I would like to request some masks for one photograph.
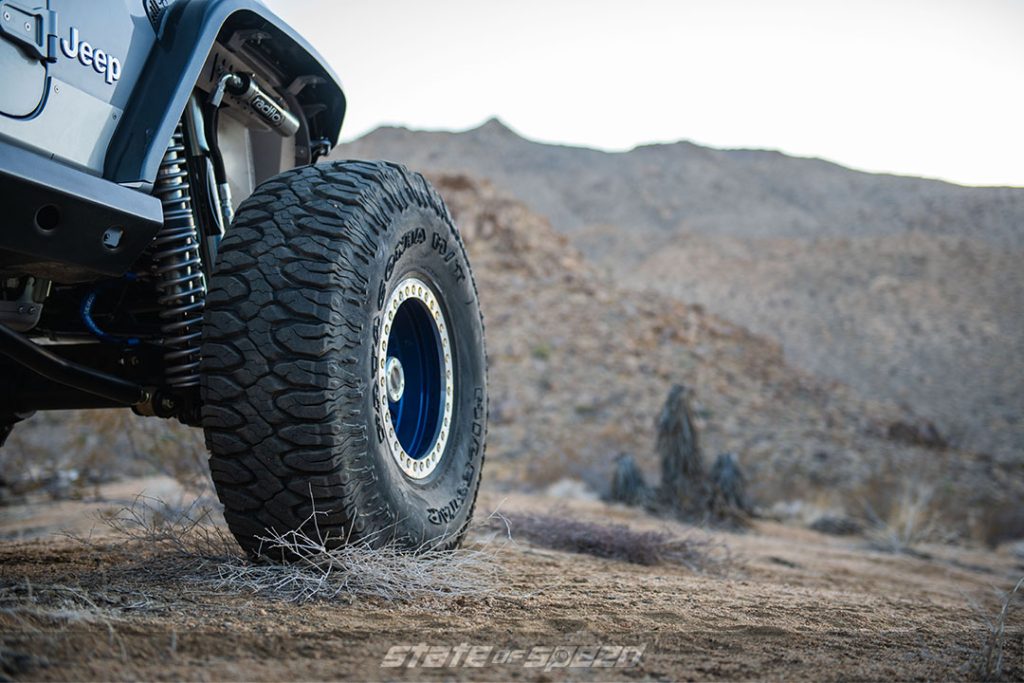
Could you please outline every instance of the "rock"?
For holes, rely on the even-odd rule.
[[[900,420],[890,422],[887,428],[887,437],[891,440],[934,449],[946,449],[950,445],[931,421],[922,418],[912,422]]]
[[[856,520],[842,515],[825,514],[818,517],[810,523],[809,528],[820,533],[838,536],[845,536],[856,535],[862,533],[864,529],[862,524]]]
[[[552,484],[545,489],[545,494],[555,499],[589,500],[594,501],[599,500],[598,494],[584,482],[577,479],[562,478]]]

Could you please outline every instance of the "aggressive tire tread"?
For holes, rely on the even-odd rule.
[[[337,162],[292,170],[265,183],[239,207],[235,221],[220,245],[217,271],[209,286],[202,349],[203,418],[212,474],[230,528],[247,551],[259,553],[258,536],[297,529],[316,511],[319,533],[334,539],[357,540],[383,534],[397,522],[398,511],[381,498],[368,448],[373,416],[365,414],[367,384],[361,373],[360,346],[370,334],[366,302],[374,296],[365,266],[376,259],[392,213],[414,206],[430,212],[451,227],[475,296],[476,290],[461,239],[440,196],[420,175],[388,162]],[[454,547],[465,529],[456,529],[441,547]],[[476,495],[475,487],[468,508],[471,517]]]

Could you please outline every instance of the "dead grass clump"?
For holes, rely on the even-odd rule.
[[[454,597],[494,594],[500,571],[493,548],[475,549],[436,550],[437,544],[411,551],[389,542],[375,548],[371,539],[357,543],[338,545],[320,534],[315,524],[313,534],[301,530],[284,533],[269,532],[261,539],[263,556],[290,558],[287,563],[236,561],[220,563],[215,588],[247,592],[295,603],[336,600],[356,596],[374,597],[390,601],[406,601],[429,596]]]
[[[183,506],[169,505],[165,502],[141,497],[105,520],[108,526],[128,542],[148,548],[164,549],[193,562],[185,564],[190,584],[216,591],[244,592],[294,603],[316,601],[349,600],[356,596],[369,596],[389,600],[408,600],[429,596],[467,596],[491,594],[499,583],[500,566],[495,557],[501,546],[486,545],[481,549],[436,550],[443,542],[411,551],[390,542],[375,544],[373,538],[350,544],[339,544],[339,539],[322,535],[316,520],[327,512],[314,512],[298,530],[281,533],[269,530],[261,540],[261,557],[253,560],[245,556],[229,533],[215,521],[210,509],[197,502]],[[272,563],[271,558],[288,558],[288,563]]]
[[[506,513],[500,520],[506,525],[512,538],[519,537],[548,548],[643,565],[678,564],[696,572],[722,569],[728,558],[727,550],[723,545],[690,537],[679,537],[665,531],[636,531],[623,524],[601,524],[574,519],[563,515]]]
[[[1012,590],[1000,594],[1000,608],[994,617],[990,617],[979,609],[984,629],[983,634],[982,646],[969,663],[971,677],[984,681],[1000,681],[1012,673],[1006,657],[1007,625],[1013,606],[1024,594],[1024,578],[1020,578]],[[1012,674],[1019,675],[1024,673],[1024,669],[1017,668]]]
[[[927,487],[906,485],[884,513],[878,513],[870,503],[864,502],[866,521],[865,534],[871,547],[886,552],[922,555],[915,547],[924,542],[938,540],[941,534],[936,521],[933,504],[933,490]]]
[[[139,495],[128,505],[111,514],[101,516],[102,522],[116,534],[123,542],[137,544],[150,549],[170,550],[181,557],[208,561],[242,557],[242,551],[226,528],[217,523],[213,505],[201,496],[189,502],[168,503],[160,499]]]

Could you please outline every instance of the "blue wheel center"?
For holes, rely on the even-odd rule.
[[[388,391],[388,406],[396,437],[404,450],[414,460],[421,460],[429,454],[440,432],[445,398],[444,356],[439,332],[431,313],[421,300],[412,298],[401,303],[392,322],[387,343],[387,354],[389,370],[396,365],[392,359],[397,360],[397,369],[389,373],[389,388],[393,389],[398,385],[397,378],[400,374],[405,381],[400,391]],[[394,396],[401,396],[396,400],[392,400]]]

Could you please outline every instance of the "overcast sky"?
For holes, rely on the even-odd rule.
[[[966,184],[1024,185],[1024,0],[771,0],[621,0],[265,0],[323,53],[340,77],[350,103],[342,138],[351,139],[385,123],[428,129],[466,129],[496,115],[523,136],[536,140],[621,150],[645,143],[686,139],[711,146],[779,149],[793,155],[823,157],[858,169],[936,177]]]

